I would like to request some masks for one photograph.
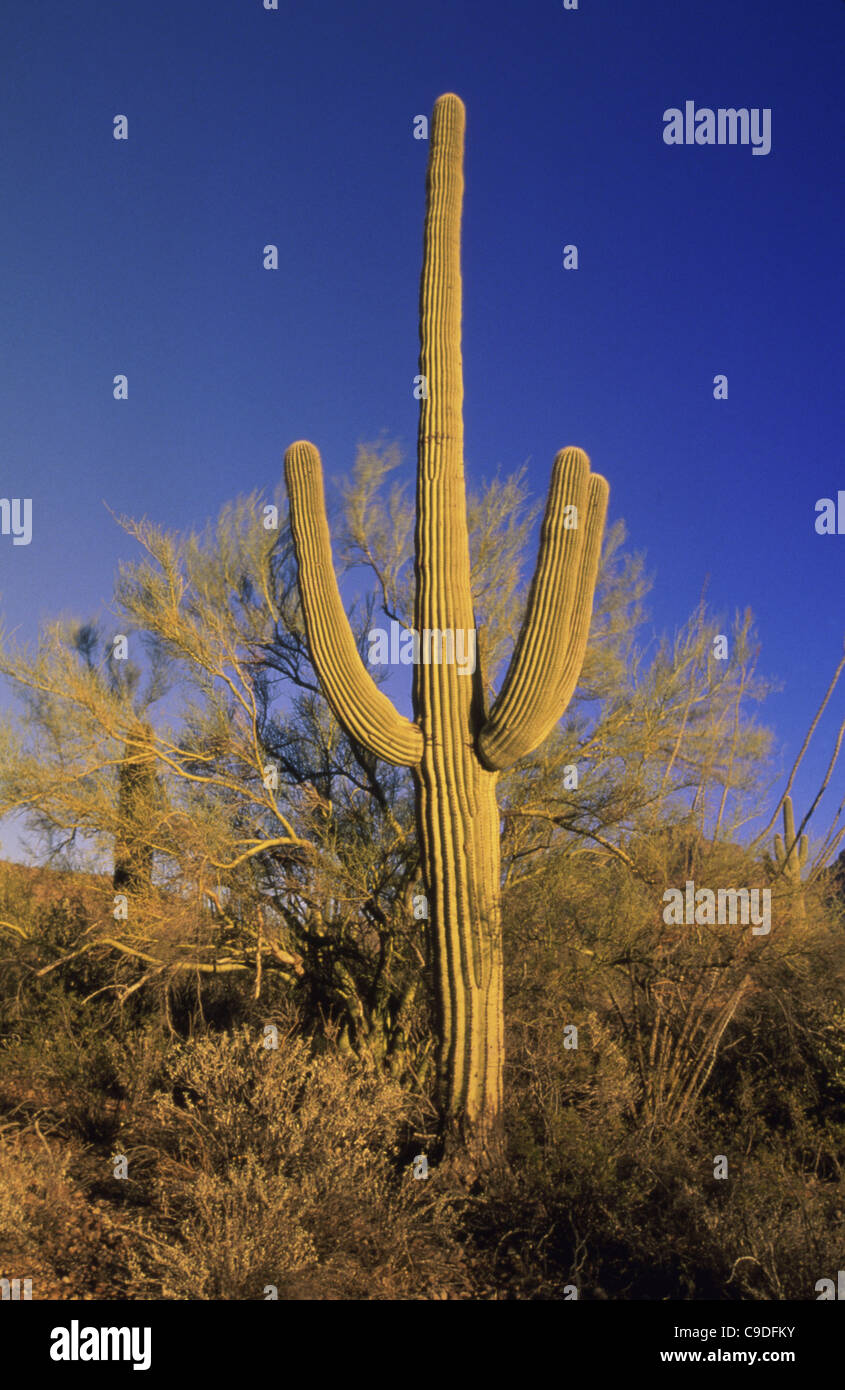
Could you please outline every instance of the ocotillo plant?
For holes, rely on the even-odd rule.
[[[430,958],[438,1025],[438,1084],[443,1148],[470,1156],[474,1166],[498,1161],[502,1151],[503,994],[500,901],[500,830],[495,788],[499,772],[536,747],[560,719],[574,691],[586,650],[609,488],[580,449],[566,448],[557,453],[525,619],[503,687],[488,714],[480,669],[468,676],[436,646],[443,633],[474,632],[463,457],[460,234],[463,191],[464,105],[453,93],[436,101],[431,124],[421,285],[419,374],[426,379],[420,406],[415,543],[415,632],[435,634],[435,660],[416,661],[413,684],[413,722],[399,714],[365,669],[349,626],[333,569],[319,452],[309,441],[294,442],[285,453],[285,467],[300,594],[310,655],[328,702],[346,732],[381,759],[413,769],[423,879],[429,904]]]

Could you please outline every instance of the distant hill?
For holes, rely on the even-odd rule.
[[[31,866],[0,859],[0,901],[3,911],[28,903],[36,909],[66,899],[78,903],[85,909],[101,908],[103,889],[111,890],[111,874],[64,870],[47,866]]]

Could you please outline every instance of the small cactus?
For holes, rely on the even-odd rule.
[[[787,795],[784,801],[783,810],[784,835],[776,834],[774,838],[775,857],[783,875],[792,887],[800,888],[802,880],[802,872],[806,865],[808,856],[808,837],[804,833],[796,843],[793,806],[791,796]]]
[[[114,850],[113,886],[115,890],[141,894],[148,890],[152,884],[153,851],[147,840],[151,802],[157,785],[154,756],[140,754],[127,744],[118,773],[118,824]],[[144,727],[144,734],[150,734],[149,726]]]

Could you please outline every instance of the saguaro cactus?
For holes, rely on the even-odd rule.
[[[787,795],[784,801],[783,810],[784,835],[776,834],[774,838],[775,858],[788,885],[797,892],[796,908],[800,916],[804,915],[804,906],[803,895],[800,891],[802,884],[802,872],[807,863],[808,853],[808,836],[803,834],[796,840],[793,806],[791,796]]]
[[[557,453],[525,621],[501,692],[488,713],[484,707],[481,671],[465,675],[454,661],[418,661],[413,672],[413,722],[398,713],[364,668],[347,621],[332,563],[319,452],[312,444],[300,440],[286,450],[285,467],[300,592],[311,658],[330,706],[346,731],[380,758],[413,769],[423,877],[429,902],[432,973],[438,1025],[438,1076],[443,1139],[446,1147],[468,1149],[476,1165],[499,1159],[502,1139],[503,1000],[500,896],[500,829],[495,789],[499,772],[540,744],[563,714],[579,676],[586,648],[609,489],[581,450],[569,447]],[[460,234],[463,190],[464,105],[453,93],[436,101],[431,126],[420,300],[420,372],[428,383],[420,407],[415,545],[415,627],[417,634],[474,630],[463,461]]]
[[[132,893],[142,893],[150,887],[152,879],[153,852],[146,838],[149,832],[149,817],[156,785],[155,758],[151,755],[141,755],[128,744],[118,771],[118,824],[114,850],[113,886],[117,890],[127,890]],[[149,726],[144,726],[144,734],[150,734]]]

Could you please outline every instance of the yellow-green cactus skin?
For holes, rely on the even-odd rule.
[[[802,872],[806,865],[808,856],[808,838],[806,834],[801,835],[800,840],[796,841],[793,805],[791,796],[787,795],[784,801],[783,810],[784,835],[776,834],[774,838],[775,858],[785,878],[792,888],[800,888],[802,880]]]
[[[500,824],[496,796],[497,775],[538,746],[562,716],[579,677],[588,638],[609,489],[581,450],[567,447],[556,456],[526,617],[502,690],[488,714],[484,708],[481,673],[463,674],[456,662],[420,662],[414,666],[413,723],[399,714],[367,673],[349,629],[332,564],[319,454],[312,444],[300,440],[286,451],[285,466],[300,591],[310,655],[328,702],[345,730],[379,757],[413,769],[423,878],[429,904],[431,965],[438,1020],[438,1083],[444,1144],[472,1152],[478,1162],[498,1161],[502,1152],[503,993],[500,899]],[[462,295],[460,256],[465,108],[458,96],[446,93],[436,101],[431,124],[420,301],[420,374],[426,378],[419,419],[415,561],[415,631],[474,631],[463,456]]]

